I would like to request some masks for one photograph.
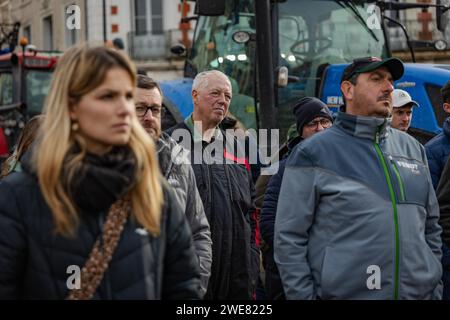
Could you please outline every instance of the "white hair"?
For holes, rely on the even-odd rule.
[[[207,87],[210,76],[214,75],[222,77],[227,81],[231,90],[231,83],[227,76],[222,72],[218,70],[206,70],[208,71],[204,71],[197,74],[193,81],[192,90],[196,90],[197,91],[199,90]]]

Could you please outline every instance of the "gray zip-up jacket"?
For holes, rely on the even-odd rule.
[[[275,260],[278,265],[287,299],[440,299],[442,294],[441,239],[441,228],[438,224],[439,210],[427,165],[427,161],[424,149],[415,139],[398,130],[392,129],[387,119],[355,116],[339,112],[333,127],[315,135],[294,149],[288,160],[279,197],[275,227]]]
[[[198,192],[194,173],[190,163],[190,159],[189,152],[176,143],[170,136],[163,132],[160,137],[157,144],[159,164],[163,175],[174,189],[176,197],[184,211],[192,232],[196,253],[199,259],[201,274],[201,291],[202,297],[206,292],[211,273],[212,253],[212,243],[209,223],[205,214],[202,201]]]

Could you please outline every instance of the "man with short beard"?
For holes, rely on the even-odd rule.
[[[395,58],[383,60],[374,57],[355,59],[344,71],[341,81],[341,88],[346,106],[346,112],[339,112],[332,127],[307,139],[296,147],[287,162],[279,197],[276,217],[274,247],[275,257],[287,299],[440,299],[442,295],[441,228],[438,223],[439,211],[427,164],[424,146],[406,133],[390,128],[388,118],[392,111],[392,101],[393,81],[401,78],[404,72],[403,63]]]
[[[161,116],[163,115],[162,96],[162,92],[158,84],[152,79],[147,76],[139,74],[137,78],[137,85],[135,101],[137,117],[143,127],[155,141],[161,173],[166,178],[168,182],[174,189],[176,198],[185,210],[186,217],[190,225],[192,231],[195,248],[199,261],[201,272],[201,293],[202,297],[206,292],[211,271],[212,255],[210,227],[206,217],[201,199],[198,192],[194,173],[189,163],[189,152],[180,146],[164,132],[161,132]]]

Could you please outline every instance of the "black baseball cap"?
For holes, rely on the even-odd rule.
[[[403,62],[397,58],[390,58],[382,60],[381,58],[375,57],[356,58],[352,63],[345,68],[343,75],[341,79],[341,83],[344,81],[348,80],[356,74],[369,72],[380,68],[381,67],[386,67],[391,74],[394,80],[398,80],[403,76],[404,70]]]

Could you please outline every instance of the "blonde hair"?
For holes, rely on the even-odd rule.
[[[43,120],[44,116],[42,115],[36,115],[27,122],[19,136],[12,155],[5,160],[0,177],[4,177],[14,170],[23,155],[28,149],[35,139],[39,128]]]
[[[48,95],[45,101],[44,109],[45,117],[38,135],[38,146],[34,161],[41,191],[52,212],[56,227],[56,232],[65,235],[73,235],[79,222],[79,216],[77,212],[76,205],[64,186],[63,180],[70,184],[87,151],[82,137],[76,131],[72,131],[69,109],[70,105],[79,101],[82,97],[102,84],[109,70],[117,67],[127,71],[134,86],[136,82],[136,74],[134,65],[124,54],[113,49],[105,47],[95,47],[91,48],[84,44],[69,49],[59,60]],[[153,235],[158,235],[160,230],[160,218],[163,201],[163,195],[159,170],[153,142],[140,125],[137,118],[133,114],[131,135],[128,145],[136,161],[135,184],[129,192],[132,208],[132,216]],[[80,146],[81,151],[64,164],[66,157],[76,143]]]

